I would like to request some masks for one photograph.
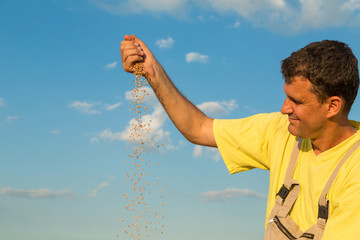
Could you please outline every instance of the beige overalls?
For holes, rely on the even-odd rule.
[[[360,141],[356,142],[345,155],[341,160],[329,178],[321,194],[319,201],[318,216],[317,223],[304,232],[300,230],[296,223],[290,218],[289,214],[299,194],[300,186],[298,182],[292,178],[298,156],[301,148],[302,139],[298,139],[294,147],[290,160],[283,185],[277,194],[275,204],[271,212],[265,236],[265,240],[278,240],[299,239],[303,240],[308,239],[320,240],[322,236],[328,217],[328,209],[329,203],[326,196],[342,165],[360,145]]]

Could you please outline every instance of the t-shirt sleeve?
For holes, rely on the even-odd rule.
[[[270,169],[269,155],[272,147],[270,141],[279,129],[285,129],[288,135],[287,127],[286,126],[287,118],[283,115],[279,113],[269,113],[265,114],[258,114],[247,118],[239,119],[232,119],[226,120],[214,119],[213,128],[216,142],[223,159],[230,173],[232,174],[256,168],[265,169]]]

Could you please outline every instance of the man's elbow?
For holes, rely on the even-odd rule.
[[[217,147],[213,131],[213,119],[208,117],[207,117],[205,121],[194,129],[190,130],[188,134],[184,134],[184,137],[190,142],[197,145],[201,145],[211,147]]]

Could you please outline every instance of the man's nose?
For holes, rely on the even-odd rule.
[[[284,114],[291,114],[293,110],[292,111],[291,103],[289,99],[290,98],[286,98],[281,109],[281,113]]]

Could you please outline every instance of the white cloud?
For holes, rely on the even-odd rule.
[[[231,13],[230,14],[247,21],[258,27],[260,26],[283,32],[287,34],[300,32],[309,29],[316,29],[328,27],[351,26],[360,26],[360,0],[302,0],[296,1],[274,0],[196,0],[192,1],[186,0],[154,0],[150,1],[146,0],[128,0],[124,1],[118,0],[92,0],[96,5],[112,13],[126,14],[141,13],[145,11],[155,14],[166,14],[177,17],[189,18],[193,9],[202,10],[201,15],[198,19],[205,20],[203,16],[208,12],[214,12],[220,15]]]
[[[50,131],[51,134],[56,135],[60,134],[61,130],[57,129]]]
[[[142,99],[142,107],[148,108],[148,110],[154,110],[150,113],[144,114],[140,118],[142,124],[145,128],[133,128],[139,122],[134,118],[138,116],[134,116],[130,120],[127,127],[123,131],[119,131],[113,132],[110,128],[106,129],[99,133],[95,136],[91,138],[91,143],[98,143],[102,140],[109,141],[132,141],[139,142],[148,140],[152,143],[164,144],[167,150],[173,149],[177,149],[177,147],[171,144],[170,132],[163,129],[163,126],[167,117],[167,116],[161,105],[159,103],[152,89],[148,87],[145,87],[138,90],[135,95],[133,90],[125,92],[125,99],[131,102],[136,102],[138,98]],[[149,131],[144,130],[146,127]]]
[[[111,104],[106,104],[104,105],[106,110],[109,111],[111,111],[119,107],[122,103],[120,102],[110,105]]]
[[[96,187],[96,188],[92,190],[91,195],[90,193],[89,197],[94,198],[98,196],[98,192],[102,189],[109,186],[110,184],[111,183],[105,181],[101,183]]]
[[[109,129],[105,129],[96,136],[98,137],[93,137],[91,141],[94,142],[99,142],[99,139],[114,141],[113,140],[123,141],[127,141],[129,138],[130,137],[126,134],[121,133],[123,132],[113,132]]]
[[[228,101],[223,101],[219,102],[215,101],[205,102],[198,105],[197,106],[198,108],[208,115],[219,116],[228,114],[232,111],[238,107],[236,100],[232,100]]]
[[[74,103],[69,104],[69,107],[76,109],[79,113],[83,114],[92,115],[97,114],[101,114],[101,110],[100,112],[97,108],[106,109],[104,110],[111,111],[117,108],[123,104],[120,102],[118,102],[114,104],[101,104],[100,102],[76,101],[72,102]]]
[[[198,145],[197,144],[194,148],[193,153],[193,157],[197,158],[201,156],[202,156],[203,152],[203,147]]]
[[[91,140],[90,138],[91,143],[100,143],[99,137],[97,136],[93,136],[95,137],[91,137]]]
[[[266,196],[263,195],[251,190],[246,189],[228,188],[227,189],[220,191],[208,191],[200,194],[201,200],[205,202],[227,202],[235,198],[248,196],[253,197],[259,198],[266,199]]]
[[[8,116],[7,119],[8,122],[13,122],[14,120],[18,120],[19,118],[19,116]]]
[[[352,11],[350,10],[354,11],[360,9],[360,0],[350,0],[346,2],[343,5],[343,10],[348,10]]]
[[[297,33],[309,29],[317,29],[327,27],[336,27],[344,25],[359,25],[359,11],[360,5],[358,0],[350,0],[345,2],[341,0],[302,0],[296,1],[274,0],[244,0],[240,1],[230,0],[207,0],[201,4],[206,9],[211,9],[216,11],[221,14],[224,13],[234,13],[257,26],[262,26],[286,33]]]
[[[301,11],[297,13],[298,15],[298,25],[309,26],[316,29],[326,26],[337,26],[343,22],[346,18],[348,11],[342,11],[338,8],[341,8],[340,2],[338,1],[327,2],[322,0],[316,0],[312,1],[308,0],[301,0]]]
[[[212,159],[217,162],[221,160],[221,155],[218,149],[217,148],[207,147],[196,145],[193,150],[193,157],[196,158],[201,158],[203,157]]]
[[[243,108],[251,112],[252,113],[257,113],[258,112],[257,109],[254,108],[250,106],[246,105],[244,105]]]
[[[138,14],[144,12],[148,12],[156,14],[163,13],[169,14],[176,17],[181,17],[185,15],[185,7],[188,0],[154,0],[150,1],[146,0],[117,0],[119,1],[113,0],[92,0],[97,6],[106,10],[114,14],[126,14],[133,13]]]
[[[114,132],[109,129],[104,130],[91,139],[92,143],[100,142],[100,140],[114,141],[131,141],[140,142],[144,141],[149,140],[150,143],[163,143],[167,149],[172,149],[177,148],[171,145],[170,132],[166,131],[162,128],[166,119],[166,115],[160,104],[153,109],[155,110],[151,113],[141,117],[141,121],[144,126],[149,126],[150,130],[148,131],[142,129],[144,128],[137,128],[137,131],[134,130],[133,126],[138,123],[134,118],[129,121],[128,127],[124,130],[120,132]]]
[[[226,114],[227,112],[227,111],[224,106],[223,106],[218,102],[207,102],[203,103],[196,106],[205,113],[208,114],[217,114],[221,115],[222,114]]]
[[[263,10],[267,10],[271,11],[284,9],[286,3],[282,0],[244,0],[240,1],[232,0],[205,0],[203,4],[207,7],[214,9],[221,13],[229,11],[234,11],[241,16],[246,18],[251,16],[256,13]]]
[[[237,108],[238,106],[236,100],[232,100],[228,101],[222,101],[221,104],[226,107],[227,110],[230,111],[231,111]]]
[[[166,37],[168,38],[164,39],[157,40],[155,44],[160,48],[171,48],[175,42],[172,37]]]
[[[96,114],[100,114],[101,112],[95,109],[95,106],[99,105],[99,103],[90,103],[85,101],[81,102],[79,101],[75,101],[68,106],[75,109],[80,113],[83,114],[91,115]]]
[[[134,92],[134,90],[127,91],[125,94],[125,99],[131,102],[133,101],[137,101],[138,97],[139,99],[143,99],[143,102],[152,106],[156,106],[158,103],[156,96],[153,91],[150,87],[143,87],[136,92]]]
[[[186,146],[188,142],[183,140],[179,140],[178,143],[180,146]]]
[[[206,21],[205,20],[205,17],[201,15],[197,17],[198,20],[202,22]]]
[[[116,67],[118,63],[117,61],[110,63],[106,65],[105,66],[106,69],[111,69]]]
[[[7,187],[4,187],[0,189],[0,194],[12,197],[29,198],[49,198],[70,197],[74,197],[74,194],[67,190],[66,189],[57,191],[52,191],[47,189],[29,190],[19,189],[15,189]]]
[[[237,21],[230,27],[235,28],[237,28],[241,26],[241,23],[238,21]]]
[[[2,98],[0,98],[0,107],[4,107],[5,105],[4,99]]]
[[[185,59],[186,57],[186,62],[190,63],[191,62],[198,62],[204,64],[208,62],[209,56],[200,54],[196,52],[189,52],[191,53],[187,53]]]

